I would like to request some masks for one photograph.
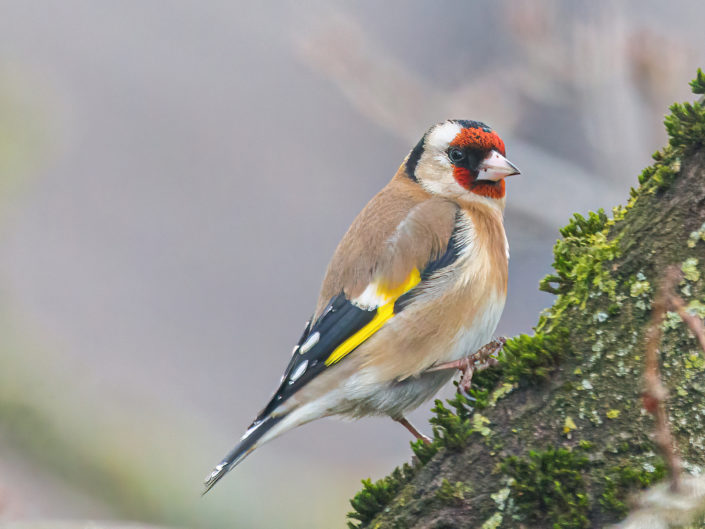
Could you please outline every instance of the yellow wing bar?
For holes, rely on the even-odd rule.
[[[420,282],[421,278],[418,269],[414,268],[406,280],[399,288],[380,290],[379,294],[392,300],[377,308],[377,312],[373,319],[363,327],[340,344],[330,355],[325,361],[325,365],[329,366],[339,361],[365,341],[382,327],[388,320],[394,316],[394,306],[395,302],[399,297],[413,288]]]

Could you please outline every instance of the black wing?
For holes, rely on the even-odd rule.
[[[346,298],[345,294],[341,293],[331,299],[322,314],[313,325],[309,322],[293,352],[292,357],[284,373],[279,387],[269,403],[259,415],[258,419],[268,416],[274,409],[314,378],[327,367],[326,361],[335,349],[347,339],[362,329],[371,322],[377,313],[377,309],[365,310],[355,305]]]
[[[294,350],[292,357],[282,378],[281,384],[268,404],[251,425],[240,441],[225,457],[206,478],[204,494],[209,490],[227,473],[255,449],[259,440],[280,421],[284,418],[287,414],[273,414],[276,408],[327,367],[327,361],[334,350],[349,337],[362,329],[374,319],[377,309],[365,310],[353,305],[342,293],[332,298],[321,317],[314,323],[308,323],[300,340]]]

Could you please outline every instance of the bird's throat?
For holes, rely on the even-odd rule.
[[[484,180],[477,180],[468,168],[461,167],[454,167],[453,171],[453,175],[456,181],[464,188],[478,195],[499,200],[505,196],[505,185],[504,178],[498,181]]]

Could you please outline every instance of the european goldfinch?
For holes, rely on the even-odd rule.
[[[206,492],[257,447],[297,426],[325,416],[340,415],[356,418],[368,415],[386,415],[401,423],[418,437],[422,437],[403,415],[431,398],[453,375],[453,370],[438,367],[458,367],[458,361],[476,351],[491,339],[505,304],[508,274],[508,245],[503,224],[505,201],[505,177],[520,173],[505,157],[505,144],[495,132],[482,122],[452,119],[432,126],[407,156],[388,185],[377,194],[360,213],[339,244],[328,267],[314,313],[296,346],[276,392],[242,437],[238,445],[219,463],[205,481]]]

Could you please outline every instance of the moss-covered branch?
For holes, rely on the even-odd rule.
[[[477,528],[542,527],[569,528],[601,527],[625,516],[630,495],[664,477],[665,467],[652,442],[653,418],[641,408],[644,339],[656,283],[669,265],[676,264],[685,274],[678,291],[691,313],[705,316],[705,107],[702,102],[673,105],[666,122],[670,145],[654,155],[655,164],[643,171],[627,205],[615,208],[611,218],[602,211],[572,218],[555,247],[554,273],[542,281],[541,289],[557,294],[553,306],[540,316],[533,336],[522,335],[507,341],[499,366],[478,373],[473,381],[472,400],[459,395],[445,403],[435,401],[433,424],[433,444],[413,443],[414,461],[377,483],[365,481],[363,490],[353,499],[349,527],[384,529],[401,528]],[[667,313],[661,348],[661,371],[669,392],[668,411],[687,471],[696,473],[705,467],[705,362],[692,335],[676,313]],[[705,77],[701,71],[691,85],[695,94],[705,94]]]

